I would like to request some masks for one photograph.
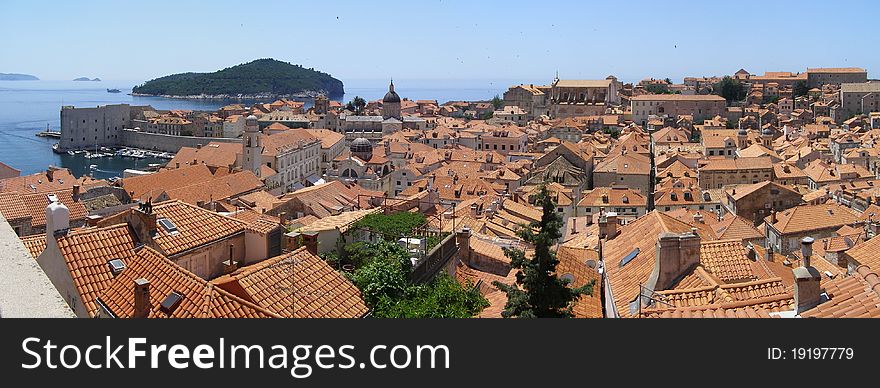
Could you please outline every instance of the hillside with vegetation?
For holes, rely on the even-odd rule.
[[[322,93],[328,96],[340,96],[344,94],[343,83],[328,74],[312,69],[272,59],[259,59],[251,62],[231,67],[211,73],[184,73],[171,75],[151,80],[133,88],[133,94],[154,96],[218,98],[233,97],[312,97]]]
[[[33,80],[38,80],[40,79],[32,75],[25,74],[11,73],[0,73],[0,80],[5,81],[10,81]]]

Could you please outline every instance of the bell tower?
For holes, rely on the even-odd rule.
[[[243,139],[242,168],[245,170],[251,171],[258,177],[260,177],[260,171],[262,163],[261,156],[263,148],[262,145],[262,134],[259,128],[256,116],[251,115],[246,118],[246,125]]]

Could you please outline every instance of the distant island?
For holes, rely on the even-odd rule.
[[[0,80],[7,81],[13,81],[34,80],[40,80],[35,76],[26,74],[8,73],[0,73]]]
[[[87,77],[81,77],[73,80],[74,81],[89,81],[98,82],[102,80],[99,78],[90,79]]]
[[[211,73],[184,73],[171,75],[151,80],[133,88],[132,95],[139,96],[158,96],[172,98],[205,99],[249,99],[272,98],[313,97],[322,94],[331,97],[343,96],[344,92],[343,82],[327,74],[316,70],[273,59],[259,59],[251,62],[231,67]]]

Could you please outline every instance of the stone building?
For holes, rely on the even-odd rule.
[[[841,84],[840,95],[840,109],[842,118],[848,118],[857,114],[867,114],[880,111],[880,82],[869,82],[867,83],[845,83]]]
[[[548,104],[551,118],[560,118],[582,116],[596,116],[605,114],[607,106],[620,105],[620,98],[617,92],[622,88],[622,84],[612,75],[603,80],[565,80],[555,79],[551,86]]]
[[[840,85],[846,83],[863,83],[867,82],[867,72],[864,68],[812,68],[807,70],[807,83],[810,88],[820,88],[825,85],[829,84],[834,85]]]
[[[61,137],[59,143],[59,150],[93,149],[99,146],[110,146],[119,144],[121,131],[125,128],[129,128],[131,123],[130,110],[130,104],[117,104],[100,106],[92,108],[76,108],[72,106],[63,106],[61,110]]]
[[[747,157],[732,159],[711,159],[703,166],[699,170],[699,179],[700,187],[707,189],[716,188],[721,188],[728,185],[748,184],[752,184],[764,181],[772,181],[774,178],[774,173],[772,161],[769,157],[764,157],[748,158]]]
[[[534,120],[543,115],[549,116],[550,112],[547,107],[547,95],[551,88],[547,86],[538,86],[530,84],[528,85],[520,85],[512,86],[503,94],[504,107],[515,106],[521,108],[525,113],[525,117],[527,121]]]
[[[694,122],[698,122],[718,116],[724,116],[726,108],[726,101],[723,97],[715,95],[688,95],[666,94],[659,94],[655,95],[644,95],[636,96],[631,99],[631,109],[634,123],[644,126],[647,125],[649,116],[661,116],[666,115],[673,117],[688,115],[693,117]]]
[[[759,225],[769,215],[771,211],[780,212],[801,204],[804,202],[800,193],[787,187],[774,182],[766,181],[754,184],[736,187],[725,190],[724,205],[727,211]]]

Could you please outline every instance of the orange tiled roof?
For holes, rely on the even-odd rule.
[[[21,195],[17,192],[0,192],[0,212],[7,221],[12,222],[27,219],[32,217],[31,212],[22,200]]]
[[[234,218],[247,223],[246,230],[262,234],[266,234],[276,229],[281,227],[281,221],[279,218],[265,214],[262,214],[253,210],[245,209],[230,215]]]
[[[150,299],[151,307],[148,317],[153,318],[266,318],[279,316],[240,298],[200,278],[179,266],[149,247],[143,247],[133,254],[130,260],[125,261],[127,268],[114,278],[110,279],[98,294],[101,303],[116,317],[127,318],[134,316],[134,288],[133,284],[136,279],[143,278],[150,282]],[[172,291],[182,296],[181,302],[173,311],[167,312],[162,310],[161,303]]]
[[[880,278],[875,270],[863,265],[858,267],[852,276],[838,278],[825,283],[823,288],[830,299],[809,310],[800,314],[802,318],[873,318],[880,317]]]
[[[789,234],[829,228],[838,228],[844,225],[856,223],[858,220],[858,215],[852,210],[844,206],[837,204],[832,203],[828,204],[808,205],[800,205],[776,214],[777,222],[770,225],[782,234]]]
[[[233,166],[236,162],[236,155],[242,152],[242,145],[238,143],[211,142],[199,149],[188,147],[182,147],[168,163],[167,167],[175,167],[178,163],[182,166],[197,164],[203,164],[213,167],[226,167]]]
[[[8,178],[0,180],[0,192],[41,193],[58,190],[71,189],[76,182],[76,178],[65,168],[50,167],[49,170],[34,174]]]
[[[90,316],[94,316],[98,309],[96,299],[100,292],[106,288],[114,277],[107,263],[113,259],[121,259],[128,263],[135,247],[138,243],[136,237],[126,224],[120,224],[102,228],[76,230],[57,238],[56,240],[74,284]],[[125,285],[130,288],[130,284]]]
[[[46,235],[31,235],[33,236],[22,237],[21,240],[22,242],[28,250],[32,257],[37,258],[45,250],[46,246]]]
[[[239,196],[246,193],[261,189],[264,185],[262,181],[251,171],[242,171],[218,177],[204,181],[191,184],[166,191],[168,198],[172,200],[180,200],[192,204],[196,204],[201,201],[206,203],[212,201],[220,201],[225,199]]]
[[[173,234],[161,227],[157,227],[157,232],[153,239],[156,244],[160,247],[164,254],[172,256],[203,245],[243,232],[247,224],[242,221],[215,213],[181,201],[171,201],[153,206],[153,211],[159,220],[165,218],[171,220],[177,228],[177,234]]]
[[[228,275],[215,279],[210,283],[235,294],[283,317],[304,318],[359,318],[365,315],[368,310],[357,287],[321,259],[303,248],[238,270]]]
[[[121,185],[126,192],[130,193],[133,200],[140,199],[146,200],[150,197],[154,198],[158,198],[163,192],[186,186],[211,180],[214,176],[206,165],[198,164],[198,165],[182,167],[178,169],[162,170],[153,174],[124,178],[121,181]]]

